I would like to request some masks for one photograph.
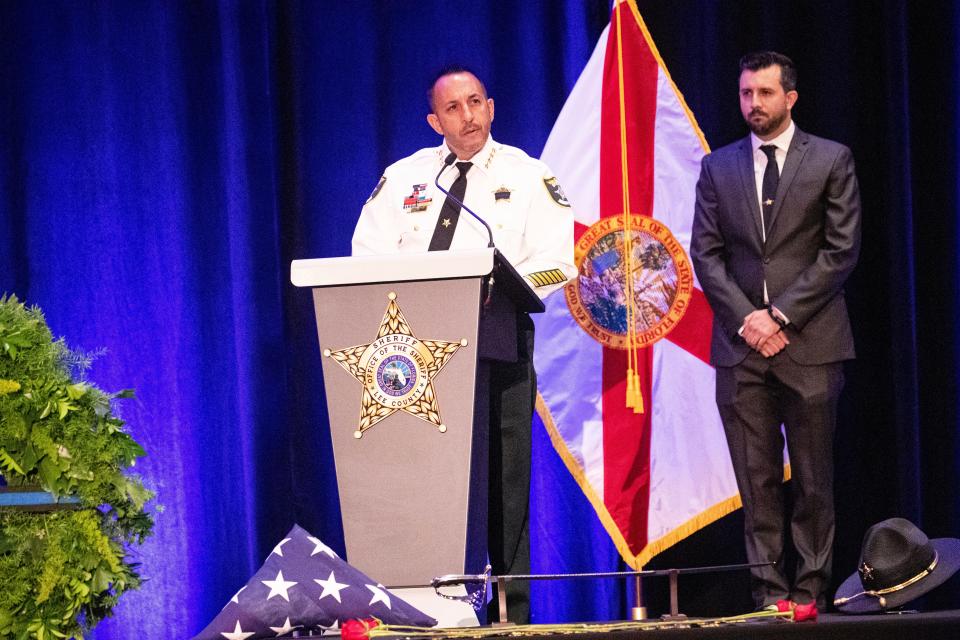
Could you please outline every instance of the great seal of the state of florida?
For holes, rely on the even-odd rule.
[[[684,249],[663,223],[648,216],[630,214],[632,249],[632,300],[634,304],[634,347],[648,346],[667,335],[680,321],[690,304],[694,279],[691,263]],[[607,348],[628,349],[627,300],[627,268],[624,253],[624,216],[603,217],[588,229],[578,240],[575,247],[575,260],[580,276],[565,288],[566,300],[572,316],[583,330]]]

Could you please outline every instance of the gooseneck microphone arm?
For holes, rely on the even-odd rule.
[[[457,158],[456,153],[452,152],[445,157],[443,165],[435,178],[435,184],[437,188],[449,198],[461,206],[460,207],[481,223],[487,231],[489,240],[488,244],[488,248],[495,248],[493,237],[492,230],[486,221],[467,206],[458,198],[442,187],[439,183],[439,178],[447,168],[451,166]]]
[[[445,157],[443,165],[435,178],[435,184],[438,189],[448,197],[460,205],[462,209],[466,211],[483,225],[487,231],[489,240],[488,244],[488,248],[495,248],[493,237],[492,230],[486,221],[474,212],[459,199],[451,194],[439,184],[439,178],[447,168],[451,166],[456,160],[456,153],[452,152]],[[493,294],[495,281],[494,274],[491,272],[488,277],[487,286],[487,294],[484,301],[484,307],[489,307],[491,303]]]

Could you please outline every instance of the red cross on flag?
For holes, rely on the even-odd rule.
[[[578,279],[547,298],[547,312],[537,319],[538,412],[560,456],[587,496],[626,562],[638,570],[653,556],[741,505],[714,396],[715,374],[708,361],[712,313],[695,278],[688,254],[700,160],[709,150],[704,137],[660,57],[633,0],[620,0],[615,5],[608,25],[555,124],[541,157],[556,173],[575,211]]]

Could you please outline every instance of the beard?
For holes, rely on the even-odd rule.
[[[750,113],[746,120],[751,131],[756,135],[761,137],[769,134],[778,129],[786,120],[787,114],[786,110],[770,115],[765,119],[758,120],[754,120],[752,116],[764,113],[756,109]]]

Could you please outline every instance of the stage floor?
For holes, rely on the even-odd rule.
[[[536,625],[517,627],[474,627],[475,636],[468,627],[452,630],[435,629],[428,633],[420,634],[386,626],[382,631],[390,631],[382,640],[422,637],[431,640],[462,640],[479,637],[488,640],[504,638],[531,640],[563,639],[570,640],[634,640],[639,636],[653,640],[775,640],[960,640],[960,610],[923,613],[893,613],[873,615],[849,616],[838,614],[823,614],[815,621],[793,623],[782,619],[757,620],[746,622],[717,624],[717,619],[690,618],[692,624],[713,624],[718,626],[704,626],[682,627],[676,621],[668,628],[634,627],[630,629],[609,630],[609,623],[588,623],[584,626],[571,625],[559,630],[558,626],[544,625],[541,633]],[[590,628],[592,624],[598,625],[595,631]]]
[[[936,612],[850,616],[839,614],[822,614],[816,622],[755,621],[716,627],[656,629],[645,630],[640,634],[645,638],[704,640],[724,639],[749,640],[791,639],[800,640],[960,640],[960,610]],[[616,632],[576,634],[576,638],[589,638],[599,640],[624,640],[637,638],[638,631]],[[526,636],[533,638],[562,637],[558,635]]]

